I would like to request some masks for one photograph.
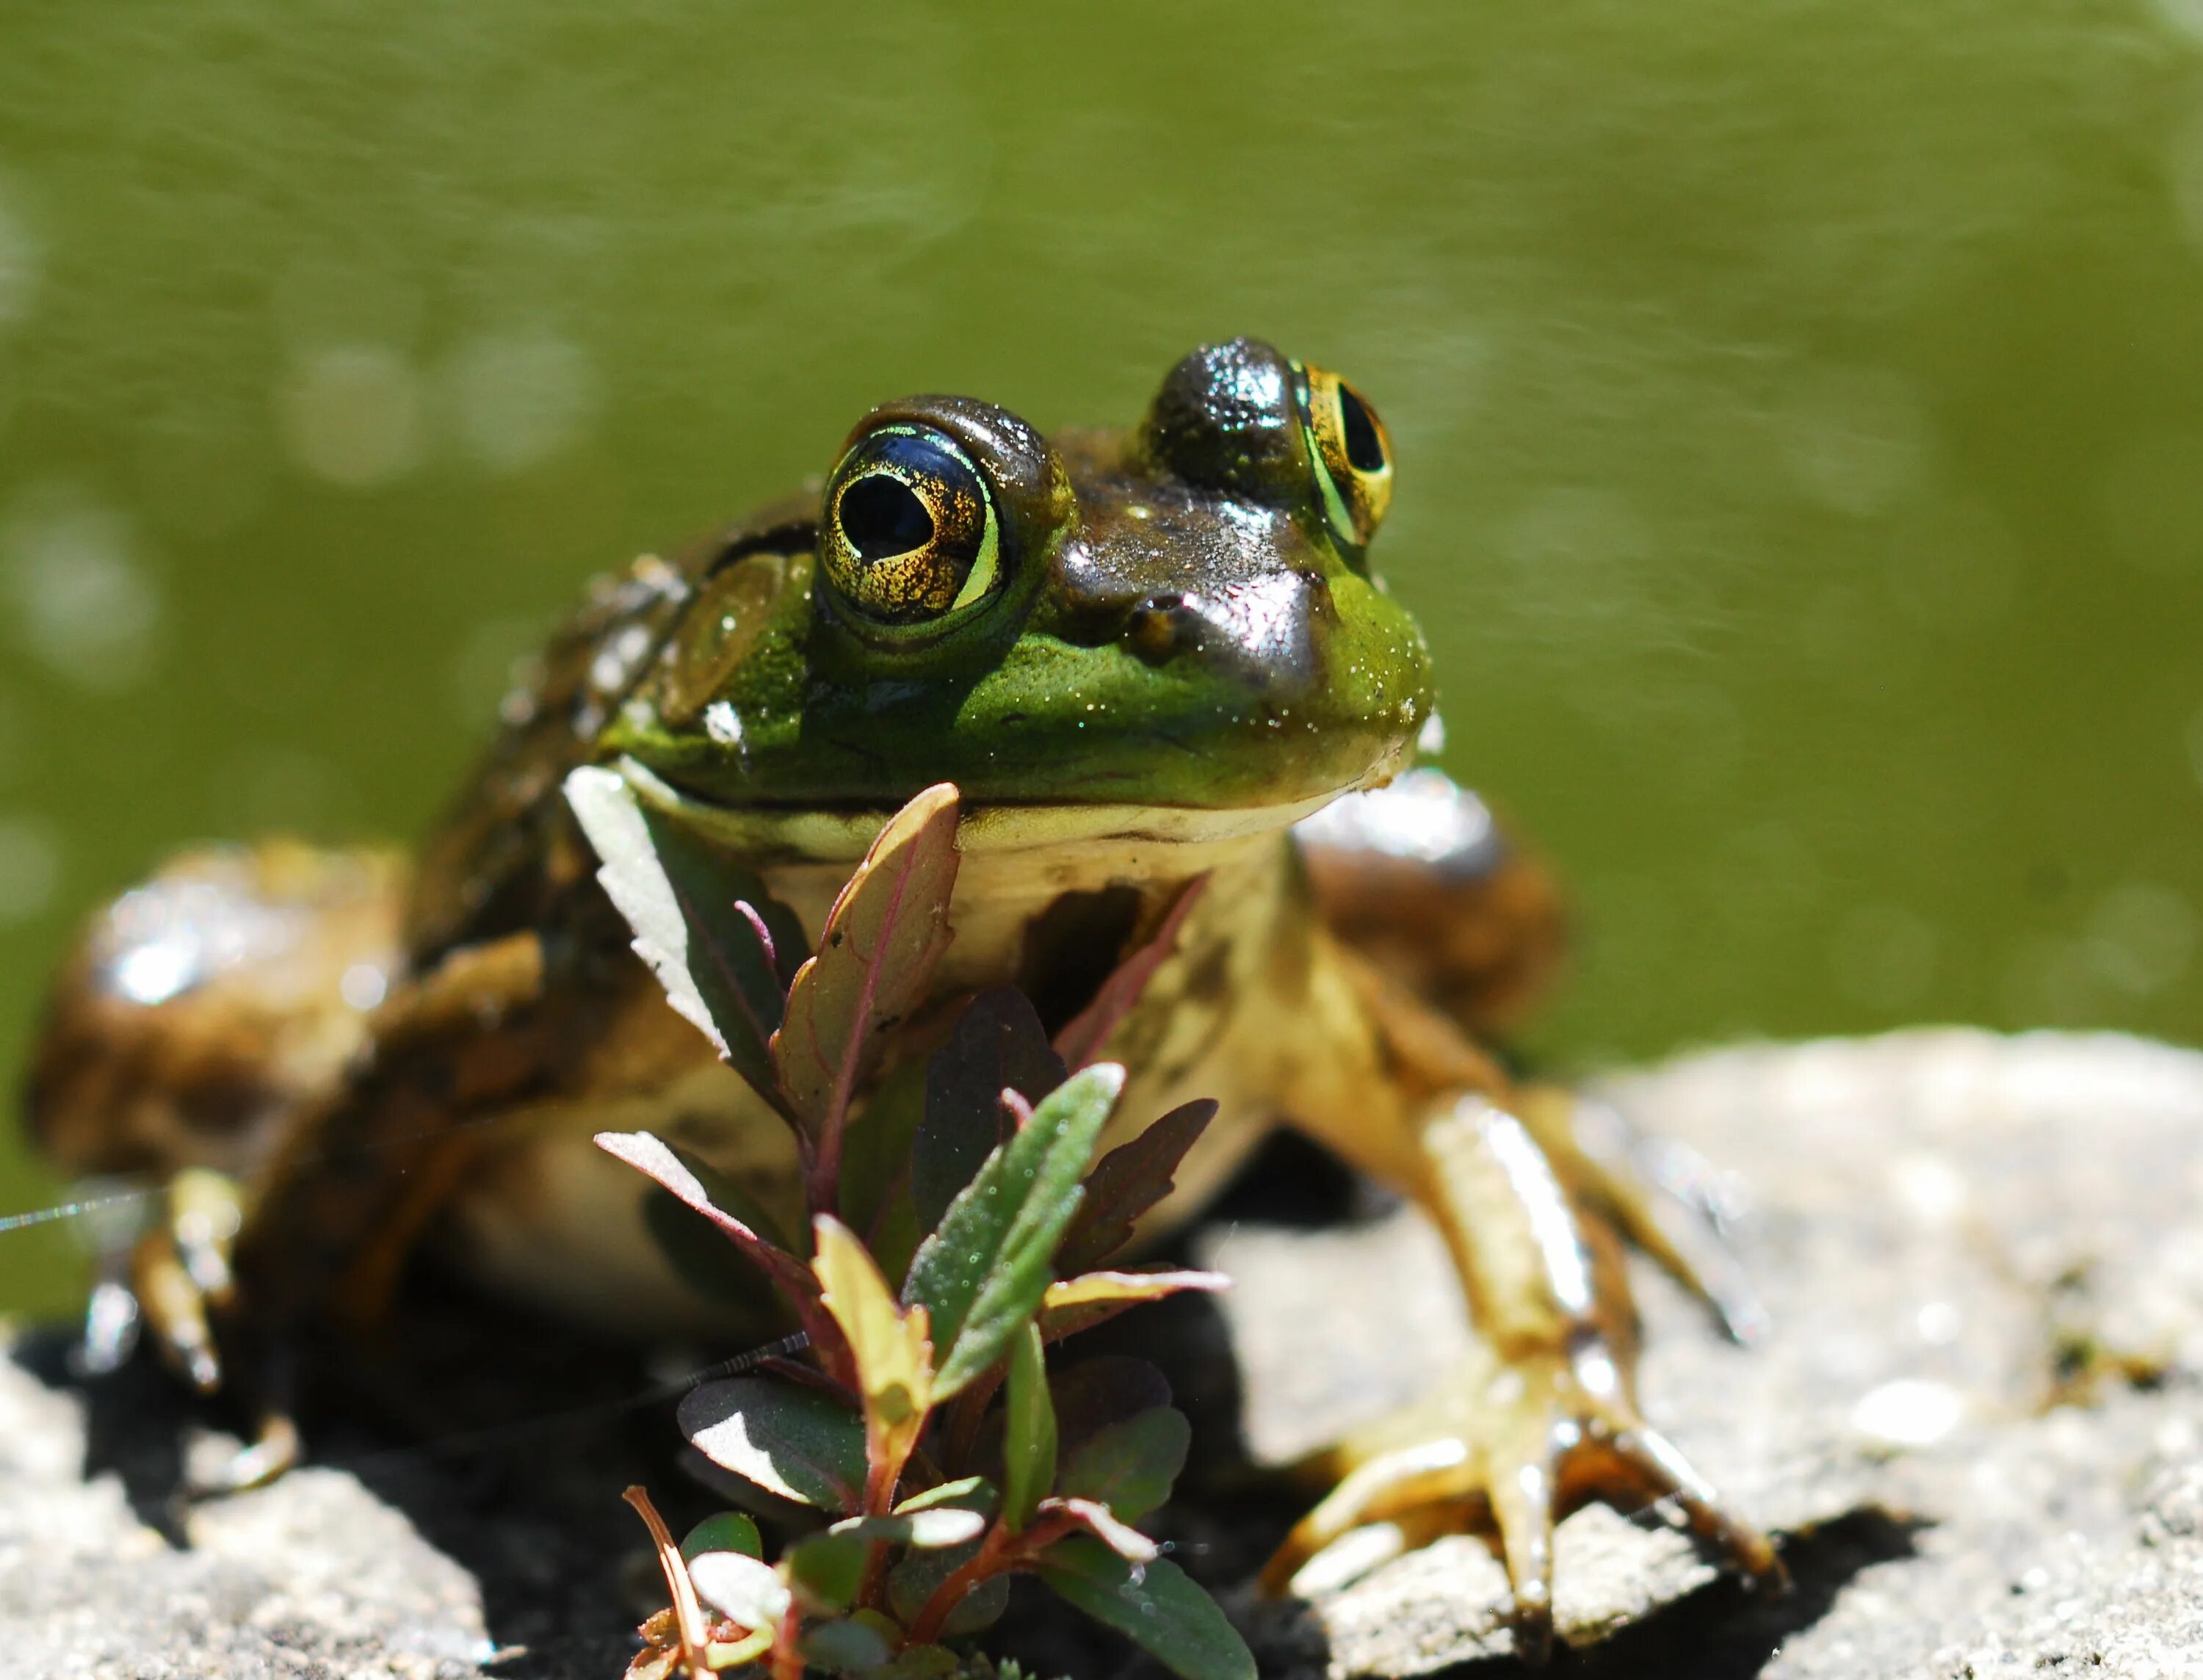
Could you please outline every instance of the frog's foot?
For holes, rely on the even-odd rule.
[[[174,1176],[162,1193],[161,1217],[137,1244],[131,1259],[131,1286],[145,1319],[163,1358],[201,1394],[215,1393],[222,1386],[223,1371],[211,1316],[230,1304],[236,1292],[231,1252],[242,1223],[242,1194],[233,1179],[209,1170],[188,1168]]]
[[[1610,1105],[1558,1086],[1531,1086],[1515,1092],[1513,1109],[1573,1197],[1603,1217],[1710,1311],[1718,1326],[1738,1345],[1753,1346],[1765,1338],[1769,1321],[1741,1263],[1724,1239],[1737,1211],[1738,1194],[1710,1164],[1686,1146],[1645,1136]]]
[[[237,1298],[232,1251],[243,1223],[243,1197],[234,1180],[207,1170],[190,1169],[179,1172],[163,1190],[160,1220],[139,1240],[130,1257],[130,1294],[162,1358],[202,1394],[222,1391],[227,1376],[216,1324]],[[261,1371],[262,1408],[255,1440],[213,1471],[193,1477],[193,1492],[216,1494],[239,1491],[272,1481],[296,1465],[300,1459],[300,1437],[286,1406],[269,1403],[283,1386]],[[97,1355],[99,1345],[88,1337],[87,1347]]]
[[[1627,1514],[1663,1506],[1728,1566],[1757,1584],[1779,1589],[1787,1579],[1770,1541],[1724,1507],[1715,1490],[1671,1442],[1641,1418],[1615,1359],[1601,1341],[1586,1339],[1572,1354],[1529,1357],[1504,1364],[1479,1353],[1439,1394],[1322,1456],[1319,1467],[1340,1477],[1332,1492],[1297,1524],[1262,1574],[1266,1593],[1288,1592],[1305,1564],[1350,1531],[1381,1522],[1396,1525],[1406,1544],[1419,1545],[1447,1532],[1480,1536],[1506,1567],[1514,1596],[1516,1651],[1529,1661],[1543,1661],[1552,1639],[1552,1535],[1556,1524],[1580,1506],[1599,1501]]]

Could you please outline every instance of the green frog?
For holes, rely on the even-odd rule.
[[[1626,1237],[1737,1316],[1739,1299],[1615,1155],[1586,1147],[1568,1093],[1516,1081],[1485,1048],[1539,990],[1560,944],[1552,883],[1469,793],[1417,762],[1438,731],[1425,640],[1370,563],[1395,482],[1391,441],[1373,406],[1348,381],[1247,339],[1197,350],[1171,370],[1136,427],[1045,435],[999,406],[937,395],[886,403],[859,421],[825,480],[669,560],[648,555],[597,587],[504,702],[501,734],[418,858],[278,843],[187,855],[101,914],[61,979],[30,1082],[31,1122],[51,1153],[77,1172],[161,1175],[170,1214],[131,1250],[127,1289],[167,1351],[202,1388],[240,1366],[271,1400],[241,1480],[277,1471],[298,1452],[270,1376],[293,1326],[375,1321],[410,1254],[428,1242],[493,1291],[630,1334],[732,1326],[669,1264],[643,1221],[647,1184],[589,1145],[597,1131],[649,1129],[679,1141],[800,1228],[800,1170],[788,1132],[666,1003],[604,893],[560,785],[578,765],[615,762],[664,809],[740,857],[816,934],[835,893],[888,816],[920,787],[954,781],[965,815],[942,992],[1021,984],[1054,1026],[1084,1006],[1120,954],[1149,939],[1190,881],[1206,876],[1171,950],[1107,1047],[1131,1072],[1120,1113],[1137,1121],[1202,1095],[1221,1104],[1161,1220],[1194,1211],[1273,1124],[1293,1124],[1426,1211],[1449,1245],[1481,1343],[1478,1361],[1426,1404],[1326,1455],[1332,1485],[1273,1566],[1273,1584],[1356,1524],[1391,1520],[1410,1538],[1479,1532],[1508,1566],[1529,1649],[1550,1636],[1552,1526],[1583,1502],[1664,1506],[1746,1576],[1777,1579],[1774,1551],[1640,1416],[1633,1388],[1637,1322],[1620,1259]]]

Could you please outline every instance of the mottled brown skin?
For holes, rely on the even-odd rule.
[[[365,1016],[343,997],[347,973],[371,973],[377,991],[404,956],[399,921],[406,868],[394,853],[334,852],[279,840],[186,854],[97,917],[60,976],[27,1076],[27,1108],[40,1144],[79,1174],[162,1174],[193,1165],[232,1172],[269,1152],[298,1112],[336,1084],[364,1039]],[[150,932],[181,921],[210,933],[228,930],[241,958],[147,1006],[131,996],[119,966],[147,944]],[[172,976],[140,976],[139,989],[172,984]]]
[[[233,1288],[204,1239],[174,1219],[145,1239],[135,1272],[155,1328],[202,1383],[219,1379],[218,1352],[255,1382],[309,1317],[373,1322],[416,1240],[433,1231],[493,1286],[637,1327],[713,1318],[640,1237],[641,1182],[587,1147],[590,1130],[649,1126],[716,1159],[769,1207],[800,1195],[785,1135],[662,998],[593,876],[594,863],[559,793],[567,770],[603,756],[611,718],[639,739],[689,728],[742,655],[694,615],[719,613],[727,591],[818,591],[820,671],[852,658],[818,568],[819,502],[814,495],[777,504],[670,563],[650,556],[596,591],[505,708],[505,730],[410,877],[363,854],[221,853],[171,869],[228,871],[230,899],[202,901],[198,949],[243,949],[221,935],[275,907],[289,935],[151,1004],[131,1002],[116,980],[117,907],[102,917],[58,988],[32,1087],[31,1122],[60,1161],[78,1171],[217,1166],[251,1183]],[[1755,1578],[1780,1576],[1772,1552],[1639,1415],[1632,1384],[1638,1333],[1618,1243],[1627,1235],[1693,1287],[1722,1293],[1699,1250],[1621,1165],[1582,1144],[1566,1093],[1516,1086],[1477,1039],[1519,1016],[1553,971],[1560,945],[1557,900],[1543,867],[1489,832],[1456,843],[1419,814],[1467,799],[1421,771],[1421,804],[1383,787],[1405,750],[1395,742],[1338,780],[1387,826],[1310,822],[1304,852],[1281,826],[1231,828],[1172,806],[1115,830],[1064,839],[1077,800],[967,810],[944,992],[1020,981],[1067,1011],[1101,974],[1197,875],[1209,877],[1177,946],[1107,1046],[1132,1072],[1122,1111],[1138,1124],[1190,1096],[1216,1095],[1223,1111],[1179,1177],[1182,1217],[1273,1122],[1288,1120],[1417,1201],[1445,1236],[1482,1340],[1476,1364],[1415,1412],[1339,1449],[1325,1467],[1340,1480],[1281,1553],[1271,1584],[1349,1527],[1386,1517],[1415,1536],[1465,1529],[1489,1538],[1515,1581],[1526,1650],[1550,1638],[1551,1525],[1577,1504],[1673,1502],[1714,1549]],[[1009,557],[1051,569],[1009,582],[1064,658],[1120,647],[1138,669],[1199,676],[1202,704],[1238,693],[1251,720],[1288,703],[1320,703],[1344,599],[1373,603],[1362,556],[1390,483],[1317,504],[1303,486],[1314,451],[1274,404],[1291,363],[1242,340],[1189,357],[1132,434],[1075,433],[1053,446],[1010,416],[960,399],[918,399],[880,415],[944,427],[995,473]],[[750,859],[812,932],[853,857],[770,840]],[[292,1448],[278,1423],[248,1473],[275,1469]],[[345,980],[366,966],[388,977],[379,1003]],[[1335,742],[1302,741],[1302,766],[1336,760]],[[1271,568],[1248,533],[1289,538]]]

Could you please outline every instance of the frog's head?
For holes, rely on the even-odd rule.
[[[1417,628],[1370,570],[1367,551],[1391,494],[1392,453],[1375,411],[1345,381],[1250,339],[1197,350],[1169,372],[1141,424],[1128,433],[1072,433],[1051,440],[1004,410],[968,398],[924,396],[883,404],[859,422],[818,498],[740,530],[700,563],[696,591],[655,673],[613,721],[603,744],[639,763],[688,799],[718,808],[877,811],[940,780],[960,783],[970,807],[1074,806],[1292,817],[1342,792],[1387,781],[1407,760],[1432,709],[1427,652]]]

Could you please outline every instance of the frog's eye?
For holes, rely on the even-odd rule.
[[[945,434],[930,428],[896,423],[879,427],[854,442],[835,470],[824,492],[819,561],[832,587],[856,613],[879,624],[905,626],[932,621],[985,598],[1000,581],[1000,533],[989,485],[969,456]]]
[[[1392,457],[1387,432],[1373,407],[1349,383],[1326,370],[1302,366],[1296,392],[1326,517],[1339,540],[1357,549],[1368,544],[1387,510],[1392,492]]]

